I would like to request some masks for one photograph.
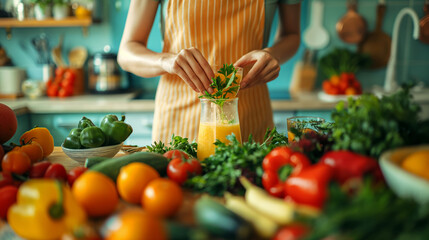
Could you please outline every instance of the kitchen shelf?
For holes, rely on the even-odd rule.
[[[12,36],[11,33],[11,28],[28,28],[51,27],[82,27],[85,36],[87,33],[87,27],[93,24],[92,18],[83,18],[69,17],[64,19],[58,20],[50,18],[43,20],[28,19],[21,21],[11,18],[6,18],[0,19],[0,28],[6,28],[7,38],[10,40]]]

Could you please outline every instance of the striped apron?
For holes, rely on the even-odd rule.
[[[220,66],[224,64],[231,64],[250,51],[262,48],[264,27],[264,0],[206,0],[202,1],[184,0],[168,0],[166,11],[164,42],[163,52],[177,53],[186,48],[194,47],[200,50],[211,66]],[[194,92],[178,75],[164,74],[159,81],[156,94],[154,120],[152,136],[152,141],[161,141],[169,144],[172,135],[186,137],[191,141],[197,138],[201,110],[199,93]],[[240,90],[238,95],[239,101],[238,107],[242,138],[246,142],[250,133],[256,141],[261,142],[267,127],[273,128],[273,117],[267,85],[263,84],[244,90]]]

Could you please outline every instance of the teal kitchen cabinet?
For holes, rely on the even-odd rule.
[[[273,118],[274,124],[277,130],[277,132],[286,134],[287,132],[287,119],[296,115],[296,112],[294,111],[275,111],[273,115]]]
[[[133,127],[133,132],[125,142],[125,144],[131,145],[144,146],[152,144],[152,139],[153,117],[153,112],[135,112],[131,113],[125,113],[126,119],[125,121]]]

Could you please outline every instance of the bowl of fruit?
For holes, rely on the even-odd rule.
[[[429,145],[423,145],[419,146],[414,146],[395,149],[384,152],[380,158],[380,166],[387,183],[389,186],[398,196],[406,198],[411,198],[422,204],[429,203]]]

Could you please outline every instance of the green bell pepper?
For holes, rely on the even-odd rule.
[[[121,120],[119,120],[117,116],[112,114],[108,114],[103,118],[101,122],[100,127],[103,131],[107,137],[108,145],[114,145],[119,144],[123,142],[130,136],[133,131],[132,126],[124,122],[125,121],[125,117],[123,114]]]
[[[85,117],[84,115],[81,120],[80,120],[78,124],[78,128],[83,130],[84,129],[88,127],[96,126],[95,125],[90,119]]]
[[[82,146],[80,142],[80,137],[82,130],[83,129],[77,128],[73,128],[70,132],[68,136],[66,138],[63,143],[63,146],[66,148],[74,149],[78,149],[82,148]]]
[[[104,133],[103,132],[100,127],[94,126],[90,126],[83,129],[80,135],[80,141],[81,145],[87,148],[93,148],[102,146],[105,141],[106,138]]]

